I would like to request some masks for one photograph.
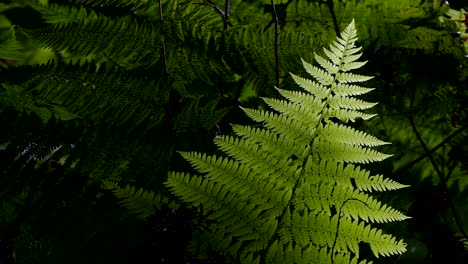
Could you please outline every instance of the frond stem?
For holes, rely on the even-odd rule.
[[[342,210],[345,204],[350,201],[357,201],[362,203],[370,209],[372,210],[372,208],[370,207],[364,202],[356,198],[349,198],[342,204],[338,213],[337,229],[336,230],[335,237],[333,245],[331,249],[331,264],[334,264],[334,253],[338,237],[340,225],[341,218],[340,217]]]

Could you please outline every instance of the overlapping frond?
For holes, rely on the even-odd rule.
[[[39,4],[35,4],[31,6],[43,15],[42,16],[46,23],[53,24],[61,24],[58,26],[66,25],[70,23],[75,23],[79,24],[83,23],[87,20],[94,20],[98,18],[98,15],[93,10],[84,8],[83,6],[75,7],[74,6],[70,7],[63,6],[55,4],[43,5]]]
[[[161,209],[162,205],[167,205],[168,203],[171,208],[176,208],[176,204],[174,202],[170,203],[168,198],[150,191],[147,191],[143,189],[138,189],[132,186],[127,185],[126,187],[122,188],[115,181],[103,180],[103,188],[111,190],[118,199],[120,199],[121,204],[129,210],[130,212],[138,215],[138,218],[145,219],[155,214],[155,209]]]
[[[10,60],[17,60],[21,59],[22,55],[21,50],[21,45],[19,41],[17,41],[16,37],[15,28],[11,27],[5,34],[1,34],[0,37],[0,58]],[[5,61],[0,61],[0,66],[4,67],[8,67],[7,66],[4,62]]]
[[[95,13],[91,12],[88,14],[83,11],[77,11],[78,13],[74,19],[78,25],[64,21],[57,22],[47,27],[32,31],[28,31],[29,35],[39,47],[53,48],[54,50],[70,52],[75,55],[86,56],[91,57],[97,55],[112,57],[117,61],[124,58],[128,61],[136,62],[148,56],[153,56],[152,59],[156,61],[159,56],[159,48],[156,44],[159,42],[160,34],[150,23],[141,23],[127,17],[113,19],[101,15],[96,17]],[[51,19],[59,19],[59,17],[50,15]]]
[[[369,172],[352,164],[381,161],[391,156],[377,151],[372,147],[389,144],[366,133],[344,125],[335,123],[336,118],[346,122],[357,118],[370,119],[373,115],[361,112],[376,105],[351,97],[373,90],[349,83],[365,82],[372,77],[349,72],[362,66],[366,63],[357,61],[361,55],[355,44],[357,36],[353,21],[328,49],[324,49],[325,57],[315,54],[319,67],[303,61],[304,68],[316,81],[309,80],[292,74],[292,78],[304,91],[278,90],[285,99],[262,98],[273,111],[264,111],[242,108],[250,118],[263,124],[263,129],[234,125],[233,129],[237,136],[217,136],[214,141],[219,149],[229,157],[211,156],[194,152],[181,152],[182,156],[202,175],[197,176],[171,172],[166,185],[185,202],[202,205],[209,218],[216,222],[211,230],[203,239],[209,243],[213,249],[227,252],[241,263],[358,263],[360,242],[368,243],[375,257],[404,253],[406,244],[376,228],[371,228],[370,223],[385,223],[409,218],[397,210],[378,201],[365,192],[395,190],[406,186],[380,176],[370,176]],[[359,263],[368,263],[364,260]]]
[[[44,120],[48,119],[52,113],[64,119],[69,119],[86,116],[95,119],[114,117],[122,123],[132,119],[139,123],[149,117],[158,122],[164,118],[164,112],[161,105],[168,100],[170,90],[164,87],[157,88],[158,84],[155,80],[135,72],[126,72],[115,68],[107,70],[104,64],[99,67],[92,63],[84,63],[82,66],[80,62],[59,65],[49,62],[48,64],[35,66],[25,66],[12,69],[3,81],[12,83],[4,100],[10,100],[10,104],[20,109],[29,111],[38,109],[45,113]],[[33,96],[40,91],[41,96]]]

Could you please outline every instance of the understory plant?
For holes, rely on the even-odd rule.
[[[370,192],[396,190],[407,186],[379,175],[373,175],[360,165],[380,161],[392,156],[380,152],[372,148],[388,143],[346,124],[360,118],[366,120],[376,115],[363,112],[376,105],[354,97],[374,90],[355,84],[367,81],[373,77],[352,73],[364,65],[366,61],[359,61],[361,48],[356,46],[357,34],[353,20],[328,48],[322,49],[325,55],[313,54],[319,67],[302,61],[303,66],[313,80],[290,74],[301,90],[293,91],[276,88],[284,99],[262,98],[272,110],[242,109],[253,120],[262,124],[258,126],[232,125],[236,136],[224,135],[215,137],[214,142],[225,155],[211,155],[194,152],[179,152],[200,175],[177,172],[171,172],[165,185],[182,201],[201,208],[207,219],[212,223],[196,237],[202,249],[222,252],[238,263],[369,263],[373,262],[360,257],[359,243],[368,243],[375,257],[403,254],[406,250],[406,243],[370,225],[374,223],[383,223],[405,220],[407,216],[372,197]]]

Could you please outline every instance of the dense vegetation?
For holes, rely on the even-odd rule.
[[[377,150],[395,155],[381,162],[365,165],[366,169],[412,187],[373,195],[413,218],[405,221],[375,225],[407,242],[407,253],[377,259],[367,244],[359,244],[359,256],[379,263],[465,263],[468,259],[468,137],[468,105],[466,48],[468,15],[456,1],[423,0],[347,0],[221,1],[91,0],[75,1],[20,0],[0,2],[0,263],[236,263],[232,252],[218,251],[200,242],[200,237],[215,224],[201,207],[185,205],[166,188],[169,171],[194,171],[175,151],[191,151],[219,154],[212,142],[216,136],[233,134],[231,123],[256,126],[239,107],[262,110],[270,108],[261,98],[281,98],[277,89],[299,90],[290,72],[298,76],[308,76],[300,61],[315,62],[314,52],[320,52],[354,19],[363,53],[361,60],[370,60],[358,73],[375,76],[364,85],[376,89],[360,98],[371,102],[380,102],[372,110],[379,115],[365,122],[358,118],[352,126],[393,144],[380,146]]]

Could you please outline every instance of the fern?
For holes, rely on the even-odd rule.
[[[264,129],[233,125],[234,132],[240,137],[220,136],[215,138],[215,143],[229,158],[190,152],[179,152],[202,176],[193,176],[185,173],[171,172],[166,183],[173,193],[194,206],[202,205],[207,218],[216,222],[202,240],[207,242],[212,249],[225,252],[241,263],[357,263],[359,258],[359,242],[367,242],[376,257],[405,253],[405,243],[370,226],[369,222],[392,222],[408,218],[396,210],[372,198],[365,191],[395,190],[406,186],[385,178],[380,175],[370,176],[370,172],[351,163],[368,163],[383,160],[391,156],[369,148],[387,143],[365,133],[335,122],[336,119],[346,122],[359,118],[368,119],[374,116],[360,111],[375,105],[352,97],[373,90],[353,84],[372,78],[350,72],[363,66],[366,62],[358,62],[360,48],[355,47],[357,36],[353,20],[325,53],[328,59],[315,53],[315,58],[321,67],[311,65],[303,61],[304,69],[317,80],[313,81],[295,75],[291,76],[305,91],[277,90],[286,100],[264,98],[265,102],[276,111],[262,111],[251,109],[243,109],[254,121],[263,122]]]
[[[17,41],[15,32],[14,27],[11,27],[8,31],[7,33],[1,33],[0,31],[0,59],[16,60],[20,60],[22,56],[21,53],[21,44]],[[4,61],[0,61],[0,66],[6,68],[8,68],[7,64],[4,63]]]
[[[52,48],[58,51],[65,51],[77,55],[85,55],[89,57],[98,55],[113,57],[116,61],[125,59],[134,63],[149,55],[155,62],[158,58],[157,48],[153,45],[158,42],[159,38],[158,32],[149,24],[139,24],[134,20],[127,18],[121,18],[113,19],[103,16],[97,16],[92,11],[88,14],[81,9],[71,9],[72,17],[76,17],[76,21],[81,22],[79,25],[66,21],[62,21],[36,31],[26,30],[25,32],[33,39],[37,46]],[[53,17],[48,17],[46,12],[46,16],[49,20]],[[59,19],[59,16],[52,18]],[[126,43],[123,47],[121,43]]]
[[[115,115],[121,123],[133,118],[138,123],[149,117],[156,123],[163,119],[165,113],[160,105],[168,100],[169,94],[168,89],[160,88],[154,79],[148,77],[145,72],[136,73],[124,71],[114,68],[108,71],[103,63],[100,68],[91,63],[86,63],[80,66],[80,62],[56,65],[50,61],[47,65],[29,66],[24,66],[11,69],[4,79],[6,83],[10,82],[15,85],[6,86],[6,92],[0,94],[5,95],[0,101],[4,101],[6,105],[11,105],[22,111],[36,111],[45,122],[54,114],[63,120],[81,117],[92,117],[93,119],[108,118]],[[21,76],[29,78],[22,79]]]
[[[59,24],[66,25],[70,23],[75,23],[79,24],[83,23],[87,20],[93,20],[98,19],[98,15],[92,10],[88,10],[82,6],[78,7],[66,7],[55,4],[45,5],[38,4],[34,4],[32,7],[41,13],[46,23],[53,24]]]
[[[151,191],[146,191],[142,189],[138,189],[138,190],[134,187],[128,185],[124,188],[119,187],[119,186],[116,182],[104,180],[103,185],[104,189],[108,189],[112,191],[117,198],[121,200],[121,204],[125,207],[131,212],[138,215],[138,218],[145,219],[155,214],[155,209],[161,209],[162,205],[167,205],[174,210],[179,206],[173,202],[169,203],[168,198],[155,193]]]

